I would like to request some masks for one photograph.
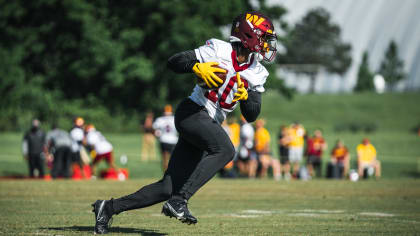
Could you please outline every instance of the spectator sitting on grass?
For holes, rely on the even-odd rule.
[[[314,135],[314,136],[307,139],[307,147],[306,151],[307,159],[307,168],[311,177],[321,177],[322,155],[323,151],[327,148],[327,144],[322,136],[322,132],[319,130],[315,130]],[[315,172],[314,174],[314,170],[315,168]]]
[[[278,141],[278,145],[280,160],[280,173],[284,172],[284,176],[285,180],[290,180],[291,178],[290,169],[289,156],[289,150],[288,146],[291,140],[288,134],[288,131],[287,126],[283,125],[280,128],[280,134],[279,132],[277,143]]]
[[[362,143],[357,146],[358,166],[358,173],[360,177],[365,177],[366,179],[365,173],[365,169],[369,170],[370,168],[374,169],[376,178],[380,178],[381,174],[381,164],[377,159],[377,155],[375,147],[371,144],[369,139],[368,138],[364,138],[362,142]]]
[[[273,170],[273,176],[275,180],[280,180],[281,177],[280,172],[280,164],[279,160],[271,157],[270,146],[270,135],[267,129],[264,128],[265,122],[263,119],[258,119],[255,124],[256,128],[255,137],[255,149],[258,155],[261,166],[260,177],[266,177],[268,168],[271,166]]]
[[[333,173],[332,174],[334,178],[342,178],[347,176],[349,169],[349,164],[350,156],[347,147],[345,147],[343,142],[341,140],[337,140],[336,144],[331,153],[331,163],[333,167],[332,171]]]

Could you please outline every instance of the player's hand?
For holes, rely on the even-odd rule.
[[[234,97],[233,102],[239,101],[240,100],[244,101],[248,99],[248,93],[244,86],[244,82],[243,84],[240,78],[240,74],[237,72],[236,76],[237,78],[237,91],[238,92],[234,93]]]
[[[214,67],[212,67],[219,64],[216,62],[207,62],[205,63],[196,63],[193,67],[193,72],[200,78],[204,81],[209,88],[216,87],[218,87],[221,83],[222,85],[224,81],[214,74],[215,72],[226,73],[226,70],[220,68]]]

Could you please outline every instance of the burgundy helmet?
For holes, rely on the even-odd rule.
[[[240,15],[235,18],[232,24],[230,42],[240,42],[246,48],[251,51],[259,54],[267,61],[271,62],[275,57],[277,51],[276,47],[277,39],[273,24],[270,19],[266,16],[258,12],[248,12]]]

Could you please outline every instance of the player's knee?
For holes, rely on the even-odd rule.
[[[161,192],[162,198],[167,199],[169,199],[171,197],[173,189],[172,188],[172,184],[171,177],[169,175],[165,175],[162,180],[162,190]]]
[[[231,144],[225,144],[227,145],[223,145],[222,149],[223,157],[225,157],[227,162],[231,161],[234,158],[235,152],[234,146]]]

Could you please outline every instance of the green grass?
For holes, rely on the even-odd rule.
[[[415,180],[398,180],[360,181],[355,183],[346,181],[308,181],[276,182],[269,180],[225,180],[215,179],[205,186],[190,200],[189,207],[199,221],[197,225],[189,226],[161,215],[161,204],[140,210],[125,212],[115,217],[110,235],[283,235],[415,235],[420,233],[420,182]],[[89,204],[99,198],[118,197],[135,191],[142,186],[155,180],[144,179],[124,182],[104,181],[53,181],[49,182],[24,180],[20,181],[0,181],[0,204],[2,211],[0,215],[0,235],[91,235],[93,230],[94,218]]]
[[[298,120],[309,130],[321,127],[330,146],[324,156],[325,164],[335,140],[341,137],[349,148],[354,162],[356,145],[365,137],[369,137],[378,150],[378,157],[383,166],[383,179],[354,182],[321,180],[282,182],[268,180],[229,180],[215,179],[205,186],[191,199],[189,206],[200,222],[194,226],[188,226],[160,215],[161,203],[149,208],[122,213],[115,217],[111,233],[118,235],[307,235],[420,235],[420,183],[418,179],[420,162],[420,138],[409,130],[420,123],[420,94],[391,94],[377,95],[373,94],[349,95],[299,95],[291,102],[273,93],[267,93],[263,99],[263,108],[261,116],[267,119],[267,126],[272,136],[272,150],[275,156],[277,152],[275,141],[279,125]],[[160,162],[140,162],[141,134],[127,134],[104,134],[113,144],[117,165],[120,155],[128,155],[128,166],[131,179],[125,182],[109,181],[68,181],[0,180],[0,235],[87,235],[92,234],[94,224],[90,204],[97,199],[110,199],[134,192],[142,186],[158,179],[161,175]],[[27,174],[27,167],[22,157],[20,149],[22,133],[0,133],[0,176],[22,176]],[[373,133],[355,132],[336,132],[334,128],[338,125],[372,122],[378,129]]]

